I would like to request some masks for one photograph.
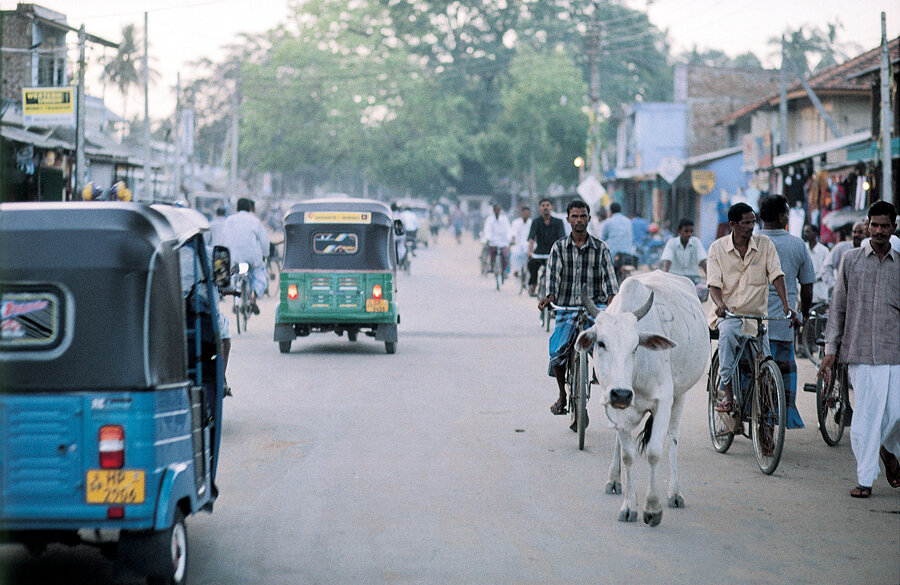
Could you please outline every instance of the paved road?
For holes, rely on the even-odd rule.
[[[808,428],[789,432],[781,466],[772,477],[758,472],[748,440],[739,438],[725,456],[713,451],[707,434],[705,380],[690,393],[682,424],[679,460],[686,510],[666,510],[659,528],[617,522],[620,497],[602,493],[614,438],[602,411],[594,406],[586,451],[580,452],[564,418],[548,413],[557,391],[546,373],[546,334],[539,329],[534,299],[517,295],[511,282],[499,293],[477,274],[477,247],[470,241],[458,245],[445,236],[438,246],[422,251],[399,282],[403,316],[397,355],[386,355],[382,344],[361,336],[356,344],[326,333],[295,341],[291,355],[281,355],[271,338],[275,301],[265,300],[248,333],[235,337],[229,376],[236,397],[228,399],[219,483],[221,494],[214,513],[189,519],[193,582],[210,585],[396,583],[402,584],[691,583],[899,583],[900,574],[900,494],[879,477],[870,500],[853,500],[846,494],[856,481],[848,437],[837,448],[826,447],[816,428],[813,395],[800,393],[799,408]],[[113,574],[111,564],[92,551],[57,548],[34,562],[18,551],[0,550],[17,583],[134,583]],[[634,471],[640,500],[646,488],[647,464],[639,459]],[[812,380],[812,367],[801,361],[800,382]]]

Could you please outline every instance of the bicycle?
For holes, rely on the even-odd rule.
[[[247,330],[247,324],[252,312],[251,290],[249,264],[245,262],[241,262],[232,268],[234,281],[232,293],[233,297],[233,311],[236,317],[237,334]]]
[[[835,362],[832,369],[830,382],[826,385],[824,379],[819,377],[815,383],[804,384],[803,390],[816,393],[816,408],[819,431],[828,446],[837,446],[842,438],[845,428],[851,424],[853,411],[850,395],[851,384],[850,384],[847,364]],[[824,337],[817,340],[818,364],[824,357]]]
[[[481,273],[482,277],[487,276],[490,272],[492,268],[490,257],[490,251],[489,247],[486,243],[482,249],[480,257],[480,265]]]
[[[549,254],[532,254],[532,258],[539,260],[544,260],[538,270],[536,294],[535,296],[540,297],[542,293],[546,291],[547,280],[546,269],[546,261],[549,257]],[[554,316],[550,305],[541,310],[541,325],[545,331],[549,332],[551,323]]]
[[[505,271],[503,266],[502,247],[489,247],[493,249],[493,255],[494,257],[492,265],[492,271],[494,275],[496,287],[496,290],[500,291],[505,280]]]
[[[790,317],[772,318],[764,316],[736,314],[726,311],[726,318],[751,319],[757,321],[757,333],[753,337],[741,335],[736,354],[738,358],[732,375],[735,413],[718,412],[714,408],[724,396],[719,373],[719,352],[717,347],[711,360],[708,383],[708,419],[710,436],[714,448],[720,453],[725,453],[730,447],[736,434],[748,436],[751,440],[759,469],[765,474],[770,475],[777,469],[783,450],[786,421],[787,401],[780,370],[771,357],[762,353],[762,342],[766,331],[765,320],[788,320]],[[744,430],[744,422],[749,422],[749,436]]]
[[[265,260],[268,277],[268,281],[265,295],[270,296],[277,293],[280,289],[279,282],[282,264],[282,259],[278,249],[278,244],[270,242],[269,254]],[[273,290],[272,284],[275,285]]]
[[[578,436],[578,450],[584,450],[585,432],[588,423],[586,404],[590,397],[591,375],[589,364],[589,352],[583,352],[578,350],[574,342],[580,333],[585,330],[588,324],[586,308],[582,306],[561,306],[550,303],[556,311],[577,311],[576,328],[568,351],[566,373],[566,386],[568,394],[568,409],[572,423],[570,427]]]
[[[799,346],[804,356],[811,360],[817,367],[819,363],[819,352],[818,341],[824,334],[827,323],[829,304],[821,302],[813,305],[810,310],[808,317],[801,327],[799,334]]]

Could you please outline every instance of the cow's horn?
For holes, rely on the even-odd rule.
[[[642,318],[647,314],[651,307],[654,299],[654,294],[651,290],[649,297],[645,303],[641,307],[636,310],[632,312],[639,321]]]
[[[581,296],[582,304],[583,304],[592,318],[595,318],[600,312],[597,306],[592,301],[587,293],[587,286],[586,284],[582,286]]]

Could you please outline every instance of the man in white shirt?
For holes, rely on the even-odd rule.
[[[822,244],[818,242],[819,226],[813,224],[809,224],[803,227],[803,240],[807,243],[810,256],[811,256],[816,276],[816,281],[813,287],[813,303],[826,302],[828,297],[828,287],[823,280],[823,268],[825,260],[829,252],[828,248]]]
[[[511,225],[507,217],[501,213],[501,207],[498,203],[493,205],[493,213],[485,220],[483,230],[483,235],[489,247],[491,265],[493,267],[497,252],[501,252],[502,272],[507,272],[509,257],[509,245],[512,238],[512,230]]]
[[[836,282],[836,278],[840,265],[841,258],[845,252],[851,249],[860,247],[861,243],[867,236],[867,229],[864,221],[859,221],[853,224],[850,241],[843,241],[836,244],[827,255],[823,264],[822,278],[826,286],[830,288],[834,286]]]
[[[528,238],[530,231],[532,221],[530,208],[524,205],[520,207],[520,216],[515,219],[511,222],[511,227],[512,235],[510,260],[511,268],[516,277],[519,275],[519,271],[524,269],[529,245]]]
[[[237,204],[237,213],[226,218],[223,231],[224,245],[229,249],[232,265],[244,262],[250,264],[250,277],[252,292],[252,309],[255,315],[260,313],[255,300],[264,293],[267,287],[267,275],[265,259],[269,251],[269,237],[262,223],[253,213],[255,206],[254,201],[248,198],[240,198]]]
[[[679,221],[677,232],[678,236],[672,238],[667,241],[661,256],[661,268],[664,272],[668,272],[689,278],[696,284],[701,281],[700,268],[706,271],[706,251],[700,239],[694,235],[695,225],[691,219],[684,218]]]

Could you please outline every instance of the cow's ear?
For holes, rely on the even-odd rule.
[[[676,343],[665,337],[657,334],[640,334],[639,341],[639,345],[645,348],[656,351],[671,349],[676,348]]]
[[[596,332],[592,327],[580,333],[575,342],[576,348],[582,351],[587,351],[591,345],[596,339]]]

